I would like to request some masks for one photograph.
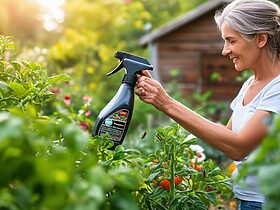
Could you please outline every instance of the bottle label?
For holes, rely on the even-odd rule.
[[[117,142],[121,141],[126,125],[128,117],[129,111],[126,109],[122,109],[115,112],[104,120],[100,128],[99,133],[100,136],[106,133],[108,133],[110,137],[111,140]]]

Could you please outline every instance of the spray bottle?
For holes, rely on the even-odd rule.
[[[134,88],[136,84],[137,80],[137,74],[141,74],[142,70],[153,70],[153,66],[144,58],[140,57],[121,51],[117,51],[114,56],[114,57],[119,59],[120,61],[119,65],[113,70],[106,75],[109,76],[120,71],[123,67],[125,70],[125,74],[123,78],[122,83],[117,93],[112,99],[103,109],[99,114],[95,124],[94,129],[92,134],[93,136],[97,135],[101,136],[106,133],[108,133],[110,138],[114,143],[114,146],[109,149],[114,149],[116,146],[121,145],[124,139],[130,123],[133,111],[134,105]]]

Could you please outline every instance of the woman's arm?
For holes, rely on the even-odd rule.
[[[232,118],[231,116],[226,126],[229,130],[232,130]]]
[[[173,119],[190,132],[208,144],[220,150],[234,160],[240,160],[247,156],[250,152],[258,146],[268,131],[268,127],[265,122],[266,117],[269,117],[269,112],[260,110],[257,110],[255,113],[238,134],[231,131],[231,119],[226,127],[224,126],[210,121],[204,118],[169,96],[159,83],[155,80],[152,79],[151,75],[146,72],[142,73],[146,76],[141,76],[138,80],[137,89],[135,92],[139,95],[140,99],[147,103],[154,105],[158,109]]]

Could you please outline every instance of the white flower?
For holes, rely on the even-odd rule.
[[[191,160],[194,162],[198,162],[197,163],[204,161],[206,158],[206,157],[204,153],[203,154],[204,148],[199,145],[190,145],[190,149],[196,153],[195,157]]]
[[[203,149],[200,145],[191,145],[189,146],[191,150],[197,153],[202,153],[204,151],[204,147]]]
[[[194,162],[200,163],[201,162],[205,160],[206,158],[205,154],[201,152],[197,153],[196,156],[191,160]]]
[[[184,142],[185,141],[189,141],[194,139],[198,137],[194,136],[196,135],[190,134],[185,138]]]
[[[83,110],[79,110],[78,112],[78,116],[79,116],[83,115],[84,111]]]

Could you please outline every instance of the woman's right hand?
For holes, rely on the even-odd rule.
[[[169,107],[167,106],[171,103],[172,99],[166,92],[159,82],[153,79],[151,75],[147,70],[142,70],[142,75],[138,77],[137,88],[135,92],[139,97],[141,100],[147,103],[151,104],[158,109],[164,112]]]

